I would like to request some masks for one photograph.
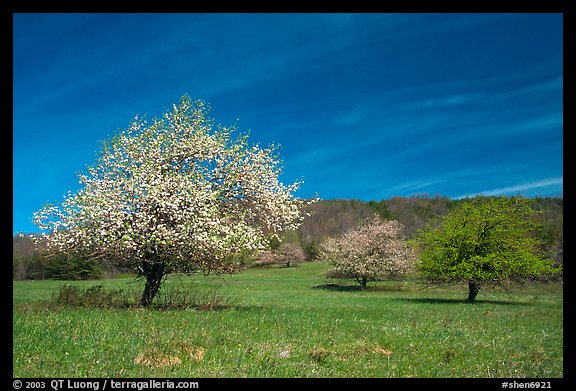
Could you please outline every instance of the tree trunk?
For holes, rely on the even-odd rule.
[[[140,306],[145,307],[149,306],[152,302],[154,298],[160,287],[162,280],[164,276],[164,264],[153,264],[144,267],[144,273],[143,273],[146,278],[146,284],[143,292],[140,299]]]
[[[362,275],[361,283],[360,281],[361,288],[359,289],[364,290],[365,290],[367,285],[367,277],[363,276]]]
[[[477,282],[473,280],[469,280],[469,292],[467,300],[469,302],[473,302],[475,299],[480,289],[480,287],[477,283]]]

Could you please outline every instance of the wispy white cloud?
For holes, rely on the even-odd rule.
[[[468,103],[474,102],[485,97],[487,95],[483,93],[477,93],[471,94],[463,93],[465,94],[451,95],[432,99],[419,103],[423,107],[446,107],[455,106]]]
[[[412,113],[417,114],[423,109],[435,109],[437,114],[450,110],[451,113],[461,105],[468,104],[477,104],[475,111],[479,112],[483,107],[495,105],[502,106],[513,106],[510,104],[528,96],[553,91],[561,93],[563,86],[563,78],[559,77],[543,81],[533,81],[539,78],[539,74],[525,74],[514,78],[494,78],[478,80],[466,80],[452,81],[415,86],[411,85],[374,94],[351,105],[349,110],[345,111],[335,121],[348,125],[358,124],[364,121],[371,121],[385,113],[397,113],[406,116]],[[506,88],[505,83],[515,82],[515,87]]]
[[[405,182],[395,186],[386,189],[386,192],[390,194],[405,194],[403,193],[413,194],[418,192],[424,189],[428,189],[431,186],[444,182],[445,181],[438,179],[433,180],[425,180],[413,181]]]
[[[537,181],[524,183],[512,186],[504,187],[488,190],[483,191],[473,194],[467,195],[463,195],[457,198],[473,197],[478,195],[491,196],[505,195],[518,194],[523,194],[531,190],[535,189],[539,189],[549,187],[559,187],[563,185],[563,177],[554,177]]]

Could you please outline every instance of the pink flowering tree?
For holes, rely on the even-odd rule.
[[[332,263],[331,274],[355,278],[363,291],[366,287],[367,282],[372,280],[390,278],[402,275],[413,270],[415,261],[415,256],[402,235],[402,225],[397,221],[383,221],[376,217],[366,220],[361,226],[346,233],[340,237],[327,239],[323,244],[320,259]]]
[[[71,253],[108,260],[119,266],[129,268],[145,279],[145,286],[139,303],[144,306],[151,304],[165,276],[170,273],[190,273],[195,271],[222,273],[238,271],[240,258],[247,253],[265,249],[269,239],[286,229],[297,229],[303,218],[302,207],[309,202],[296,198],[293,194],[302,183],[298,182],[287,186],[278,180],[281,172],[275,144],[266,148],[248,144],[247,135],[233,137],[234,127],[213,126],[213,120],[208,117],[209,109],[205,103],[184,96],[178,105],[150,124],[137,117],[126,130],[104,143],[96,163],[79,176],[81,187],[74,195],[70,191],[59,206],[47,205],[35,214],[35,224],[45,232],[37,239],[46,241],[48,253]]]

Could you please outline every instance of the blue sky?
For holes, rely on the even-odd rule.
[[[36,232],[31,215],[48,202],[60,202],[68,190],[77,190],[77,174],[94,162],[101,141],[126,128],[137,113],[151,118],[162,114],[184,94],[210,102],[216,123],[237,124],[242,132],[250,131],[250,141],[264,145],[279,142],[284,166],[283,182],[305,181],[297,196],[373,200],[421,194],[459,197],[481,195],[563,196],[563,25],[562,14],[328,14],[13,14],[13,232]]]

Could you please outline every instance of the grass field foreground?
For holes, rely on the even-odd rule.
[[[79,308],[51,304],[52,296],[64,282],[54,281],[14,281],[13,289],[13,377],[195,377],[419,377],[519,377],[546,378],[563,376],[563,296],[561,283],[527,285],[508,293],[500,291],[481,291],[476,303],[465,303],[466,287],[425,288],[412,280],[369,283],[369,290],[361,291],[341,285],[331,285],[325,275],[327,265],[320,263],[305,263],[298,267],[250,269],[238,274],[224,277],[171,276],[162,288],[167,292],[175,288],[210,294],[215,291],[226,306],[215,310],[163,310],[128,308]],[[86,287],[103,284],[106,289],[140,290],[142,286],[129,278],[76,282],[70,284]]]

